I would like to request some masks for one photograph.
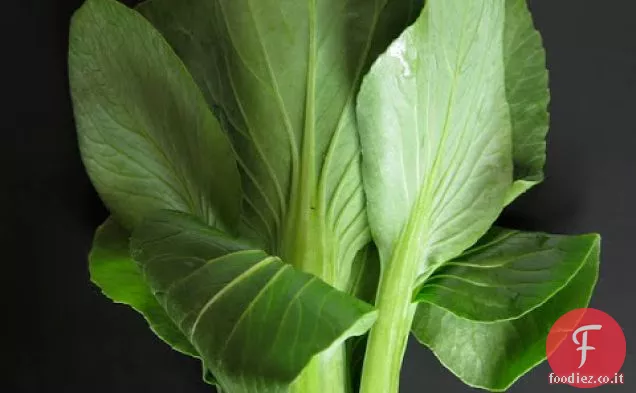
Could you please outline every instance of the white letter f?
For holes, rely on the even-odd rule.
[[[581,346],[577,348],[577,351],[581,351],[581,362],[578,368],[580,368],[585,364],[586,360],[586,355],[588,350],[594,350],[597,348],[587,345],[588,333],[589,330],[600,330],[602,327],[602,325],[586,325],[580,327],[573,333],[572,338],[574,343]],[[583,332],[582,337],[582,343],[578,342],[577,336],[579,332]]]

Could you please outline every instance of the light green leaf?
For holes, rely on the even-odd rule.
[[[162,307],[157,301],[144,281],[139,268],[130,256],[129,249],[129,232],[118,224],[110,217],[96,231],[92,249],[89,258],[89,266],[91,279],[102,291],[109,298],[115,302],[128,305],[143,315],[153,332],[172,347],[178,351],[193,357],[198,357],[197,352],[188,340],[167,315]]]
[[[516,231],[502,228],[493,228],[480,242],[459,257],[447,263],[428,279],[416,297],[416,301],[431,303],[460,317],[476,321],[491,322],[517,318],[529,312],[544,303],[565,286],[581,269],[591,253],[598,247],[598,237],[594,235],[568,236]]]
[[[376,303],[379,310],[378,321],[371,330],[363,369],[361,393],[397,392],[400,368],[415,308],[412,302],[414,290],[439,265],[459,255],[486,233],[501,211],[512,182],[512,135],[504,84],[503,39],[505,16],[505,0],[428,0],[422,13],[415,23],[403,32],[376,61],[363,81],[358,97],[357,112],[363,159],[362,166],[370,229],[379,251],[382,269]]]
[[[543,168],[546,157],[546,144],[545,139],[549,124],[549,115],[547,110],[549,101],[548,78],[545,55],[540,34],[534,29],[532,17],[527,7],[526,0],[506,0],[506,21],[504,33],[504,56],[506,75],[506,94],[510,108],[513,142],[514,176],[515,181],[507,197],[507,203],[511,202],[518,196],[543,180]]]
[[[354,101],[360,78],[374,54],[383,49],[417,12],[417,2],[394,0],[308,1],[286,0],[152,0],[141,5],[139,9],[165,36],[186,64],[203,90],[210,105],[223,115],[225,125],[230,131],[243,173],[244,203],[243,234],[258,238],[265,249],[304,271],[312,273],[343,290],[349,281],[352,261],[359,250],[370,241],[360,171],[359,145],[356,131]]]
[[[240,180],[231,146],[196,85],[184,66],[158,32],[138,13],[113,0],[88,0],[75,14],[71,24],[69,58],[70,83],[82,157],[92,182],[118,222],[131,229],[149,212],[162,208],[182,211],[197,215],[209,223],[229,230],[237,225],[240,211]]]
[[[504,90],[503,39],[504,11],[503,1],[493,0],[472,2],[431,0],[416,23],[405,31],[378,60],[365,78],[358,100],[358,115],[364,160],[363,169],[371,229],[384,264],[401,249],[410,248],[421,271],[458,255],[483,235],[501,211],[505,196],[511,184],[512,168],[510,123]]]
[[[195,346],[223,389],[232,392],[282,392],[300,373],[314,356],[339,346],[346,338],[365,333],[376,318],[373,307],[329,286],[314,276],[298,271],[278,258],[257,250],[241,250],[243,244],[196,220],[177,212],[162,212],[146,220],[133,234],[131,245],[135,259],[141,264],[144,277],[168,314]]]
[[[587,306],[598,276],[600,242],[595,237],[592,248],[582,268],[568,284],[545,303],[518,319],[492,323],[486,323],[467,320],[434,305],[425,303],[419,305],[413,326],[413,332],[419,341],[431,349],[446,367],[468,385],[495,391],[504,391],[521,376],[543,361],[546,357],[545,342],[550,328],[559,317],[571,310]]]

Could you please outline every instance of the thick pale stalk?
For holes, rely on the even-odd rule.
[[[376,296],[376,306],[378,310],[378,318],[370,332],[365,355],[361,384],[360,393],[398,393],[399,379],[402,362],[416,307],[412,300],[414,285],[422,250],[420,246],[420,237],[414,235],[422,232],[420,227],[424,221],[416,213],[409,221],[392,255],[382,266],[382,272]]]
[[[408,263],[389,264],[381,278],[376,305],[379,312],[378,319],[371,330],[365,355],[360,393],[398,393],[399,379],[402,362],[416,307],[411,300],[414,271],[406,272],[410,267]]]
[[[283,257],[298,269],[307,273],[313,274],[332,286],[337,287],[338,277],[336,267],[332,253],[325,241],[324,229],[321,224],[321,218],[315,212],[311,211],[302,215],[303,219],[298,219],[291,221],[296,225],[290,225],[286,239],[291,239],[281,247]],[[313,359],[289,388],[289,393],[351,393],[349,370],[345,345],[341,344],[340,346]]]

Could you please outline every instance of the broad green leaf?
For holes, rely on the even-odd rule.
[[[386,265],[398,249],[410,248],[420,271],[455,257],[475,242],[486,232],[501,210],[512,179],[511,128],[504,88],[503,40],[504,0],[482,0],[473,2],[430,0],[416,23],[405,31],[376,62],[364,80],[358,99],[358,115],[364,160],[363,169],[371,230],[380,251],[382,263]]]
[[[304,271],[310,272],[341,289],[346,288],[353,258],[369,239],[359,164],[359,147],[355,121],[354,100],[360,78],[372,56],[384,47],[417,11],[417,2],[392,0],[312,1],[280,0],[151,0],[138,8],[164,34],[188,67],[203,90],[210,105],[223,115],[224,123],[230,132],[243,174],[244,201],[243,234],[257,237],[265,249]]]
[[[245,245],[194,219],[175,212],[163,212],[146,220],[133,234],[131,245],[134,257],[141,265],[144,277],[168,314],[190,340],[214,375],[222,388],[230,392],[282,392],[300,373],[314,356],[339,346],[346,338],[365,333],[376,318],[371,306],[331,287],[316,277],[296,270],[276,257],[259,250],[239,250]]]
[[[549,124],[548,103],[550,97],[548,87],[548,75],[544,50],[540,34],[534,28],[531,14],[527,7],[526,0],[506,0],[506,20],[504,34],[504,58],[505,64],[506,94],[510,108],[513,142],[514,176],[515,181],[507,197],[507,203],[511,202],[518,196],[543,180],[543,168],[546,157],[546,146],[545,139]]]
[[[131,229],[149,212],[159,209],[173,209],[196,215],[212,225],[230,229],[237,225],[240,211],[240,180],[231,146],[197,86],[182,63],[157,31],[138,13],[113,0],[87,0],[74,16],[71,24],[69,58],[70,83],[82,157],[92,182],[118,222]]]
[[[415,308],[412,299],[414,290],[436,267],[460,254],[486,233],[503,208],[506,195],[512,184],[512,134],[504,83],[503,38],[505,18],[505,0],[428,0],[422,13],[415,23],[404,31],[375,62],[364,79],[358,96],[357,115],[363,157],[362,166],[370,229],[379,251],[382,271],[377,295],[378,319],[370,333],[363,369],[361,393],[380,391],[391,393],[398,391],[399,371]]]
[[[571,310],[587,306],[598,276],[599,256],[600,247],[597,237],[583,267],[569,283],[545,303],[518,319],[491,323],[476,322],[465,319],[432,304],[423,303],[418,308],[413,326],[413,332],[419,341],[431,349],[446,367],[468,385],[495,391],[504,391],[521,376],[540,363],[546,358],[545,341],[550,328],[559,317]]]
[[[459,257],[447,263],[433,274],[426,282],[416,297],[416,301],[430,303],[451,312],[460,317],[476,321],[491,322],[517,318],[543,304],[566,285],[577,273],[588,259],[589,255],[598,247],[598,237],[594,235],[568,236],[516,231],[502,228],[493,228],[480,242]]]
[[[152,293],[150,289],[142,277],[139,267],[130,256],[129,247],[129,232],[118,224],[111,217],[100,226],[96,232],[89,258],[89,266],[91,279],[102,291],[109,298],[115,302],[128,305],[143,315],[153,332],[177,351],[195,357],[199,356],[188,340],[167,315]]]

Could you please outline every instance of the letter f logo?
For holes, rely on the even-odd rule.
[[[588,341],[588,330],[601,330],[602,325],[586,325],[580,327],[573,332],[572,338],[574,343],[581,346],[577,348],[577,351],[581,351],[581,362],[578,368],[580,368],[585,364],[586,360],[586,355],[588,350],[594,350],[597,348],[587,345]],[[582,332],[582,342],[578,341],[577,337],[580,332]]]

